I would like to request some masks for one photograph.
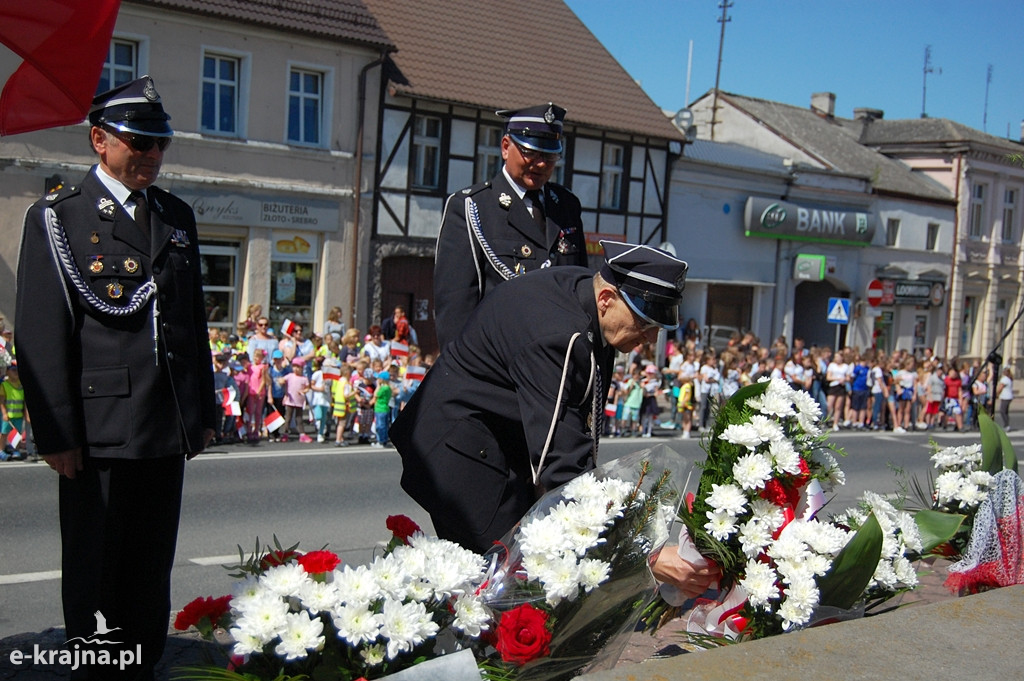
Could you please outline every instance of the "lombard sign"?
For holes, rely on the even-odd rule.
[[[744,224],[746,236],[753,236],[824,243],[833,243],[862,246],[870,244],[874,231],[873,222],[868,214],[851,209],[811,207],[784,201],[750,196],[745,203]]]
[[[288,197],[260,197],[237,194],[190,194],[182,192],[180,196],[192,206],[198,223],[217,225],[260,226],[317,231],[337,231],[340,219],[340,211],[337,203]]]
[[[943,304],[945,296],[945,285],[941,282],[918,280],[895,280],[894,285],[894,302],[898,304],[905,304],[938,306]]]

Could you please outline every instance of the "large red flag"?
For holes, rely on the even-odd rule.
[[[0,8],[0,41],[25,60],[7,80],[0,95],[0,135],[8,135],[81,122],[88,113],[108,51],[121,0],[33,0],[29,2],[4,2]]]

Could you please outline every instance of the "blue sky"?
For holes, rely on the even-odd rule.
[[[1024,0],[730,0],[719,87],[724,91],[807,107],[813,92],[828,91],[836,93],[836,115],[849,118],[856,107],[883,109],[887,119],[916,118],[921,116],[926,46],[931,45],[931,72],[927,75],[926,110],[930,117],[947,118],[994,135],[1019,140],[1024,112]],[[693,41],[690,102],[714,87],[721,26],[719,0],[565,0],[569,6],[659,107],[670,111],[685,107],[689,42]],[[992,68],[986,117],[986,83],[989,64]]]

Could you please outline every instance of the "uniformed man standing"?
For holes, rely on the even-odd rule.
[[[154,186],[172,131],[152,80],[146,76],[97,96],[90,112],[90,143],[100,159],[79,186],[65,187],[34,204],[27,214],[18,271],[16,334],[21,372],[39,453],[58,474],[62,547],[62,593],[68,640],[110,630],[102,639],[119,642],[127,651],[141,646],[141,659],[121,673],[107,665],[75,670],[72,679],[151,678],[165,644],[170,608],[170,576],[178,528],[185,460],[201,452],[214,433],[216,415],[194,214],[185,202]]]
[[[459,191],[447,199],[437,244],[434,277],[434,300],[437,337],[441,348],[458,335],[478,302],[498,284],[527,272],[555,265],[587,266],[587,258],[579,200],[564,187],[548,181],[563,150],[562,133],[565,110],[551,103],[514,111],[500,111],[496,113],[508,119],[501,143],[503,169],[494,179]]]
[[[669,254],[647,246],[602,242],[607,259],[599,274],[581,267],[558,267],[530,272],[498,287],[481,302],[460,335],[445,346],[433,368],[395,422],[389,435],[403,459],[402,487],[429,513],[437,535],[482,553],[512,528],[543,491],[559,486],[594,466],[606,390],[616,349],[625,352],[644,340],[653,341],[660,329],[675,329],[687,265]]]

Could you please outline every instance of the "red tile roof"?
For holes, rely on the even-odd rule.
[[[567,109],[566,123],[670,139],[681,139],[681,134],[605,48],[561,0],[519,0],[501,3],[490,0],[363,0],[399,49],[391,56],[401,75],[392,81],[396,94],[459,103],[491,110],[521,107],[551,101]]]

